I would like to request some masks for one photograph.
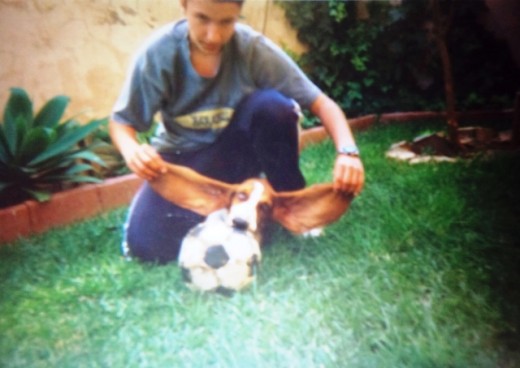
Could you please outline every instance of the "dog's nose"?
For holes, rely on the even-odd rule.
[[[222,245],[217,245],[207,248],[204,258],[205,263],[214,269],[218,269],[226,265],[230,258],[225,249]]]
[[[239,230],[240,230],[244,231],[248,229],[249,225],[249,223],[245,220],[241,218],[237,217],[238,218],[233,218],[232,223],[233,221],[233,227]]]

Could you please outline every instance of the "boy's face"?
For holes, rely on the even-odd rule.
[[[185,12],[189,28],[189,36],[192,47],[197,51],[209,55],[216,55],[220,53],[223,47],[231,38],[234,32],[236,23],[240,15],[241,7],[238,3],[230,2],[221,2],[213,0],[181,0],[181,4]]]

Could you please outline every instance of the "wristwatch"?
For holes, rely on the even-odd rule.
[[[346,145],[348,146],[343,146],[338,149],[337,153],[341,155],[345,155],[355,157],[359,157],[360,153],[358,148],[354,145]]]

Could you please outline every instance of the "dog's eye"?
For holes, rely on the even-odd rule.
[[[263,213],[267,213],[269,212],[271,207],[270,206],[268,203],[259,203],[258,207],[261,212]]]
[[[237,192],[236,195],[236,199],[240,201],[246,201],[248,198],[248,194],[245,192]]]

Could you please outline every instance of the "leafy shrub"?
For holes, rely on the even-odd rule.
[[[49,100],[34,116],[32,103],[25,91],[19,88],[13,88],[4,110],[3,122],[0,126],[0,208],[31,198],[41,201],[49,200],[52,191],[62,189],[64,185],[72,183],[96,182],[100,181],[87,172],[92,169],[92,163],[104,165],[103,161],[95,154],[82,141],[100,126],[102,120],[94,120],[82,125],[72,119],[59,123],[69,102],[69,98],[62,96],[57,96]]]
[[[365,2],[370,14],[368,19],[358,20],[356,14],[357,1],[326,0],[320,1],[277,2],[285,9],[287,18],[297,31],[300,41],[309,46],[309,51],[299,58],[299,62],[313,80],[351,115],[425,109],[444,110],[444,95],[442,69],[435,44],[428,38],[426,27],[431,17],[427,1],[403,0],[398,7],[387,1]],[[470,1],[443,1],[443,6],[452,7],[452,27],[448,39],[454,72],[458,109],[483,109],[511,107],[516,90],[520,84],[520,76],[505,42],[499,40],[482,26],[480,17],[486,13],[486,7],[482,0]]]
[[[108,119],[104,119],[98,129],[94,131],[91,136],[92,144],[92,149],[103,161],[105,165],[94,165],[95,175],[100,178],[105,178],[123,175],[130,172],[126,165],[124,160],[121,154],[113,144],[109,135],[108,126]]]
[[[94,132],[90,138],[92,142],[92,150],[102,159],[105,164],[104,166],[94,165],[94,169],[96,177],[105,178],[118,176],[130,173],[130,171],[126,165],[124,159],[119,151],[113,144],[109,134],[108,123],[108,119],[104,119],[99,128]],[[150,143],[158,124],[157,122],[154,122],[149,130],[137,133],[137,139],[139,143]]]

